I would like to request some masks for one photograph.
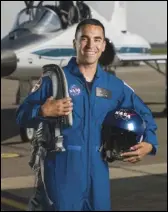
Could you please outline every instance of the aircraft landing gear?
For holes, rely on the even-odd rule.
[[[31,80],[19,80],[19,85],[16,96],[16,103],[17,105],[22,103],[26,96],[28,95],[32,88],[32,84]]]
[[[32,81],[30,80],[20,80],[19,82],[19,86],[16,96],[16,104],[19,105],[24,101],[25,97],[29,94],[32,89]],[[33,139],[35,135],[35,129],[33,128],[25,128],[21,127],[20,130],[20,135],[22,142],[31,142]]]

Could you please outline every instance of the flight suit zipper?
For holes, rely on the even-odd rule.
[[[90,161],[91,163],[90,151],[91,147],[90,149],[90,125],[91,119],[90,121],[91,113],[91,101],[90,103],[91,99],[90,100],[91,93],[90,88],[89,88],[87,83],[85,79],[85,82],[86,88],[88,95],[88,106],[89,104],[88,113],[88,131],[87,146],[87,153],[88,157],[87,170],[87,187],[86,194],[89,199],[90,180]]]
[[[88,124],[87,130],[88,136],[85,138],[87,139],[86,146],[86,153],[87,161],[86,165],[87,165],[86,175],[87,179],[85,197],[83,198],[88,199],[89,197],[90,181],[90,163],[91,159],[90,154],[90,125],[91,119],[90,121],[91,113],[91,91],[89,87],[88,86],[87,82],[84,77],[81,78],[83,78],[81,82],[84,82],[82,83],[83,85],[86,89],[87,96],[88,100],[87,104],[88,108],[87,118]]]

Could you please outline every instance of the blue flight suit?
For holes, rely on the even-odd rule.
[[[87,87],[86,82],[83,76],[80,72],[76,63],[76,59],[74,56],[64,68],[64,72],[68,83],[69,94],[72,99],[73,105],[73,126],[63,130],[65,152],[56,153],[54,160],[46,159],[45,164],[45,180],[49,196],[54,203],[56,210],[61,211],[72,210],[70,211],[85,210],[98,210],[111,211],[110,185],[108,165],[101,157],[101,154],[98,150],[101,145],[101,125],[108,111],[121,107],[130,108],[135,109],[143,118],[147,124],[147,128],[144,139],[153,145],[153,151],[149,154],[156,154],[158,144],[155,132],[157,127],[149,109],[143,102],[134,92],[134,91],[121,80],[108,72],[103,71],[100,65],[98,65],[91,91]],[[36,123],[43,118],[39,116],[39,110],[41,105],[45,102],[48,97],[52,96],[52,87],[50,78],[46,76],[42,77],[42,84],[37,90],[29,95],[20,106],[17,112],[17,123],[23,127],[36,127]],[[111,93],[110,97],[104,97],[98,90],[98,88],[102,88]]]

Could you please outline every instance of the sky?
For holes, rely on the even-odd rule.
[[[127,17],[127,30],[142,36],[150,42],[165,42],[167,39],[167,1],[126,1]],[[98,2],[90,1],[89,4],[95,8],[96,7],[99,12],[108,20],[110,20],[114,6],[114,5],[113,1],[102,1]]]
[[[143,37],[150,42],[165,42],[167,39],[167,1],[126,1],[127,13],[127,27],[128,31],[135,33]],[[1,38],[5,36],[9,31],[14,23],[17,14],[24,6],[24,1],[1,1]],[[114,5],[113,1],[90,1],[89,4],[95,8],[96,8],[98,12],[104,16],[108,20],[110,20],[113,10]]]

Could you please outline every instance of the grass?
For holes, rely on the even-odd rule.
[[[151,54],[167,54],[167,48],[152,48],[151,50]]]

